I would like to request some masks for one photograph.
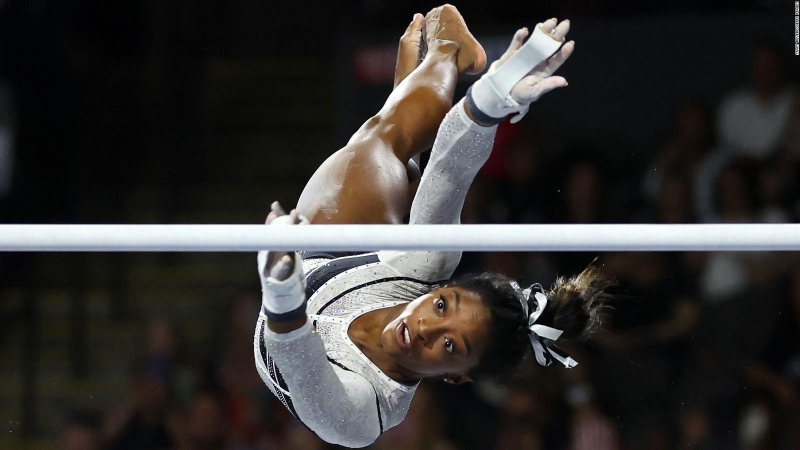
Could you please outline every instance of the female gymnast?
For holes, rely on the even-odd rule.
[[[265,384],[302,423],[327,442],[358,448],[371,444],[383,431],[402,422],[419,380],[432,376],[457,385],[479,377],[493,377],[513,369],[530,347],[539,365],[557,361],[569,368],[577,363],[555,347],[555,339],[585,337],[596,325],[607,282],[590,269],[571,279],[559,279],[549,292],[536,285],[524,290],[504,275],[486,273],[448,281],[460,260],[461,252],[427,251],[386,251],[348,256],[313,252],[303,254],[261,251],[257,260],[264,295],[254,340],[255,363]],[[529,104],[550,90],[567,85],[565,78],[551,75],[573,52],[574,42],[563,43],[570,22],[551,19],[539,24],[527,41],[528,29],[517,30],[506,53],[469,90],[467,96],[451,109],[457,76],[482,71],[486,63],[485,53],[453,6],[446,5],[414,18],[400,42],[395,88],[380,111],[356,132],[345,147],[325,160],[303,190],[296,209],[287,216],[275,202],[266,222],[272,226],[301,224],[382,223],[400,224],[410,209],[411,224],[457,224],[468,188],[491,151],[497,124],[513,113],[515,121],[527,112]],[[429,165],[420,179],[414,157],[433,145]],[[419,63],[420,46],[428,49]]]

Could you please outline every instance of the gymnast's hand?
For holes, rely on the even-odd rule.
[[[269,252],[267,263],[267,269],[271,278],[280,281],[284,281],[292,274],[294,266],[294,252]],[[271,211],[268,215],[265,223],[268,225],[305,225],[309,223],[307,219],[299,214],[295,208],[287,215],[279,203],[276,201],[271,204]]]
[[[532,103],[544,94],[554,89],[569,85],[564,77],[552,75],[573,53],[575,45],[574,41],[568,41],[554,54],[537,65],[511,89],[511,97],[516,101],[522,104]],[[522,46],[529,33],[528,28],[522,28],[516,32],[507,50],[500,58],[491,65],[489,71],[497,70],[501,66]],[[570,28],[569,19],[559,22],[554,18],[537,25],[541,27],[544,32],[556,41],[563,42]]]
[[[574,41],[563,43],[571,25],[567,19],[559,23],[555,18],[539,23],[530,38],[528,28],[522,28],[516,32],[507,50],[468,91],[466,101],[466,110],[477,123],[487,126],[501,123],[509,114],[515,114],[511,119],[511,123],[516,123],[527,113],[530,104],[549,91],[568,85],[563,77],[552,74],[567,60],[574,50]]]

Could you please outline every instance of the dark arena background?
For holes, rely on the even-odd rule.
[[[0,223],[262,223],[274,199],[293,206],[313,170],[377,110],[391,89],[396,43],[415,12],[426,13],[435,2],[371,0],[326,2],[233,0],[0,0]],[[560,72],[571,84],[535,103],[523,123],[501,125],[493,155],[471,189],[463,215],[463,223],[687,223],[796,222],[800,219],[800,61],[793,53],[793,4],[785,0],[683,0],[660,2],[577,0],[529,2],[500,0],[456,3],[492,61],[502,53],[515,29],[553,17],[571,19],[576,51]],[[465,253],[459,272],[489,270],[547,285],[558,275],[575,274],[593,260],[620,284],[603,333],[568,350],[581,363],[576,369],[542,368],[529,360],[502,385],[478,382],[459,387],[424,381],[403,424],[385,433],[370,449],[800,449],[800,256],[794,253],[637,253]],[[300,449],[331,448],[297,423],[263,385],[254,366],[252,340],[260,298],[255,253],[1,253],[0,258],[0,449]],[[459,98],[474,78],[466,77],[459,89]]]

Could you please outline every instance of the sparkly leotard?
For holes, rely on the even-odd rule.
[[[406,414],[416,387],[402,384],[388,377],[360,351],[347,335],[348,326],[364,313],[410,301],[450,277],[458,264],[462,252],[420,252],[383,251],[375,253],[337,258],[307,258],[302,261],[308,301],[306,311],[309,319],[303,327],[286,334],[273,333],[266,325],[266,315],[261,311],[254,339],[256,367],[266,385],[300,421],[325,441],[351,447],[361,447],[371,444],[385,430],[400,423]],[[447,115],[440,127],[429,161],[412,205],[410,222],[417,224],[459,224],[461,211],[468,188],[490,153],[496,127],[480,127],[469,120],[460,101]]]

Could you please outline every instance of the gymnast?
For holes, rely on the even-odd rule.
[[[365,447],[403,420],[420,379],[434,377],[456,385],[481,377],[493,378],[513,369],[530,349],[538,363],[546,366],[555,361],[569,368],[578,364],[553,344],[558,338],[585,338],[596,326],[608,282],[590,267],[572,279],[559,278],[549,291],[536,284],[523,291],[516,282],[500,274],[486,273],[449,281],[462,255],[457,251],[387,251],[347,255],[317,252],[263,252],[258,253],[258,269],[263,291],[262,306],[254,338],[255,364],[264,382],[298,420],[327,442],[353,447]],[[513,113],[512,122],[521,119],[531,103],[550,90],[567,85],[565,78],[552,75],[574,50],[574,42],[563,43],[570,22],[551,19],[539,24],[526,42],[528,29],[517,30],[506,53],[469,89],[467,96],[451,108],[458,75],[483,71],[487,57],[454,6],[446,5],[416,16],[401,39],[394,88],[382,109],[355,133],[345,147],[330,156],[313,175],[301,195],[296,209],[287,214],[274,202],[266,223],[272,226],[295,226],[299,224],[400,224],[409,211],[411,224],[457,224],[469,186],[490,154],[497,125]],[[422,177],[414,157],[433,145],[430,160]],[[420,47],[426,50],[420,63]]]

